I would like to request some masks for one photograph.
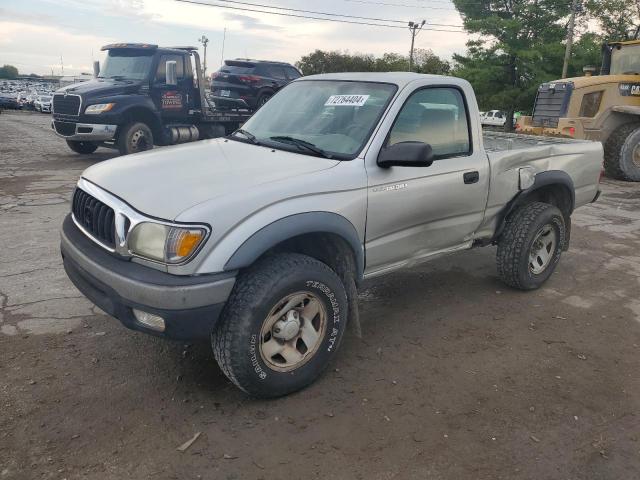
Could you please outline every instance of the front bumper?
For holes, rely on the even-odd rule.
[[[166,337],[183,340],[192,340],[208,338],[222,310],[235,282],[235,272],[196,276],[176,276],[121,259],[99,247],[83,234],[68,215],[64,220],[61,235],[61,250],[65,270],[73,283],[87,298],[107,313],[118,319],[128,328]],[[163,317],[165,324],[164,332],[158,332],[139,322],[132,313],[134,308]]]
[[[99,124],[79,123],[56,120],[54,119],[50,125],[57,135],[68,140],[79,141],[110,141],[115,137],[117,125]]]

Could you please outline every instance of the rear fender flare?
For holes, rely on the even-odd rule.
[[[551,170],[536,174],[534,182],[532,186],[519,192],[503,209],[500,213],[495,234],[492,240],[492,244],[497,241],[505,227],[506,220],[510,214],[522,205],[527,203],[528,199],[537,191],[547,186],[559,186],[567,191],[571,202],[566,216],[570,216],[574,209],[575,205],[575,189],[573,181],[566,172],[558,170]]]

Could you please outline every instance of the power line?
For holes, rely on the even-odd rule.
[[[342,0],[348,2],[364,4],[370,4],[377,5],[398,7],[407,8],[421,8],[419,9],[427,8],[435,10],[458,11],[454,8],[438,7],[423,5],[412,5],[393,3],[380,2],[371,0]]]
[[[318,15],[322,15],[336,17],[352,18],[353,19],[397,23],[405,25],[409,22],[406,20],[401,20],[381,18],[369,17],[354,15],[333,13],[317,11],[298,9],[286,7],[269,5],[257,3],[252,3],[244,1],[232,0],[214,0],[221,3],[229,3],[242,5],[246,6],[257,7],[288,11],[304,13]],[[462,25],[444,24],[430,24],[431,25],[440,26],[457,27],[462,28]]]
[[[301,15],[289,13],[268,11],[227,5],[215,4],[193,0],[175,0],[179,2],[212,7],[223,8],[232,10],[245,11],[268,14],[289,17],[309,19],[350,24],[370,26],[403,29],[406,27],[397,25],[392,25],[381,23],[372,23],[347,20],[334,18],[329,18],[305,15]],[[430,28],[423,28],[425,30],[454,33],[461,33],[461,30],[457,30]],[[217,0],[221,2],[226,0]]]

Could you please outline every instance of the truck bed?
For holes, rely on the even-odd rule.
[[[526,149],[533,147],[568,145],[574,145],[578,143],[592,143],[585,140],[578,140],[561,137],[548,137],[520,134],[491,131],[483,131],[484,149],[489,153]]]
[[[550,172],[554,175],[569,175],[575,190],[575,208],[592,201],[597,192],[599,175],[602,168],[603,156],[602,145],[598,142],[565,138],[536,136],[495,132],[483,132],[484,147],[491,167],[491,184],[487,204],[485,221],[478,235],[481,237],[491,235],[496,226],[501,209],[519,192],[519,170],[523,167],[531,168],[536,172]]]

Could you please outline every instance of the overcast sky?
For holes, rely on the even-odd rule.
[[[102,60],[101,46],[114,42],[144,42],[162,45],[198,45],[197,39],[204,33],[210,40],[207,53],[209,70],[216,69],[221,63],[223,32],[226,27],[224,58],[246,57],[294,62],[316,48],[327,50],[345,50],[379,55],[385,52],[409,53],[410,37],[408,29],[384,28],[289,17],[231,9],[195,5],[169,0],[0,0],[0,64],[13,64],[23,73],[61,74],[60,57],[64,60],[64,74],[73,74],[92,71],[92,60]],[[449,0],[245,0],[250,3],[357,16],[405,21],[426,19],[430,23],[461,25],[461,19]],[[467,36],[462,33],[423,30],[416,39],[416,47],[432,49],[436,54],[448,58],[455,52],[464,52]],[[267,8],[213,0],[194,0],[199,2],[223,4],[230,7],[263,10]],[[452,27],[432,26],[431,28],[461,30]]]

